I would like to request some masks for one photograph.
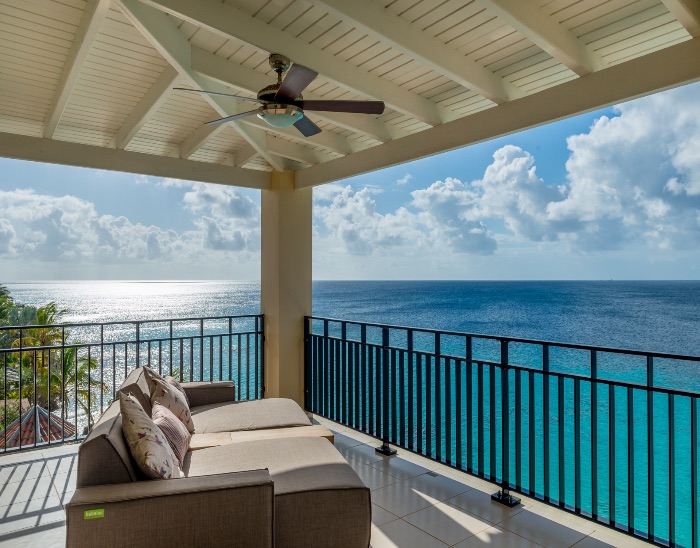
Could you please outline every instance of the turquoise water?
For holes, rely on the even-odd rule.
[[[314,282],[314,315],[361,321],[680,354],[700,355],[700,282]],[[74,322],[127,320],[257,313],[259,309],[259,284],[252,282],[184,282],[162,283],[122,282],[6,283],[16,300],[30,304],[42,304],[51,299],[68,310],[66,320]],[[615,520],[627,524],[628,428],[627,389],[615,389],[614,417],[609,416],[610,393],[606,387],[599,388],[596,403],[592,400],[590,382],[581,382],[580,408],[581,420],[581,507],[591,512],[592,472],[592,407],[598,408],[598,514],[610,516],[608,449],[611,422],[614,426]],[[670,498],[669,397],[659,393],[653,398],[655,531],[659,538],[669,538],[669,505],[674,502],[676,514],[675,532],[678,545],[690,545],[690,397],[676,396],[673,403],[675,490]],[[559,393],[555,381],[550,384],[550,416],[542,415],[543,386],[541,377],[535,385],[535,401],[536,491],[543,493],[543,444],[545,420],[550,427],[550,494],[559,498],[559,427],[564,427],[564,503],[574,504],[574,398],[573,381],[565,381],[563,395],[564,418],[561,423],[557,414]],[[635,527],[643,531],[647,525],[647,403],[644,391],[632,391]],[[674,360],[655,361],[654,385],[693,391],[700,390],[700,373],[696,364]],[[642,358],[603,353],[597,358],[600,378],[645,383],[647,362]],[[588,375],[591,361],[587,351],[552,349],[550,357],[550,369]],[[509,362],[541,368],[541,350],[537,345],[515,344],[510,347]],[[474,342],[475,359],[501,360],[497,343]],[[525,472],[529,465],[528,412],[524,406],[521,425],[524,433],[520,458]],[[463,356],[463,343],[457,338],[443,337],[442,352]],[[510,378],[511,437],[514,437],[514,373]],[[470,428],[455,416],[444,423],[450,423],[453,444],[457,428]],[[431,351],[433,337],[416,337],[416,348]],[[521,386],[523,402],[529,401],[529,385],[524,378]],[[496,446],[496,472],[501,471],[499,430]],[[511,462],[516,462],[514,438],[510,442]],[[501,419],[500,403],[492,420],[498,425]],[[477,434],[476,411],[473,407],[472,433]],[[458,378],[452,365],[450,371],[453,390]],[[529,487],[527,473],[523,473],[523,487]],[[459,416],[466,417],[466,399]],[[487,401],[485,423],[490,426]],[[498,398],[501,390],[498,379],[495,387]],[[380,335],[370,330],[370,340]],[[484,450],[490,452],[487,435]],[[446,450],[443,427],[442,448]],[[489,473],[488,456],[484,465]],[[476,387],[476,369],[472,381]]]

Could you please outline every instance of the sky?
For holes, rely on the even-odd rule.
[[[313,279],[421,279],[480,280],[539,279],[700,279],[700,82],[480,144],[319,187],[314,190],[313,227]],[[73,279],[244,279],[260,278],[260,191],[241,188],[0,158],[0,282]]]

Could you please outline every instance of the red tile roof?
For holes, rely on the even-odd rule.
[[[38,444],[60,440],[74,436],[76,432],[75,426],[67,421],[62,421],[61,418],[39,406],[32,406],[17,419],[7,427],[6,431],[0,431],[0,448],[16,448]],[[37,435],[37,423],[39,426]]]

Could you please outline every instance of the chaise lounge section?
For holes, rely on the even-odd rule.
[[[123,434],[119,401],[112,403],[79,448],[77,489],[67,508],[67,546],[150,546],[156,539],[158,544],[197,545],[304,547],[338,545],[363,548],[369,546],[371,515],[370,491],[332,444],[332,434],[323,426],[313,425],[300,407],[290,399],[271,399],[236,402],[233,382],[182,383],[190,403],[195,432],[182,464],[182,478],[147,481],[136,465]],[[149,390],[143,370],[139,367],[126,379],[120,390],[137,398],[146,411],[150,412]]]

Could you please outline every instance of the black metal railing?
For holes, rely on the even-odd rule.
[[[305,409],[380,439],[383,447],[394,445],[498,484],[501,494],[519,492],[657,544],[677,546],[698,546],[698,399],[700,395],[700,357],[598,347],[309,317],[305,319]]]
[[[120,385],[134,368],[147,365],[163,374],[169,374],[182,381],[233,380],[236,384],[236,397],[242,400],[262,398],[264,394],[264,318],[261,314],[194,318],[0,327],[0,408],[3,412],[0,436],[0,454],[9,452],[78,440],[85,436],[94,422],[113,400]]]

